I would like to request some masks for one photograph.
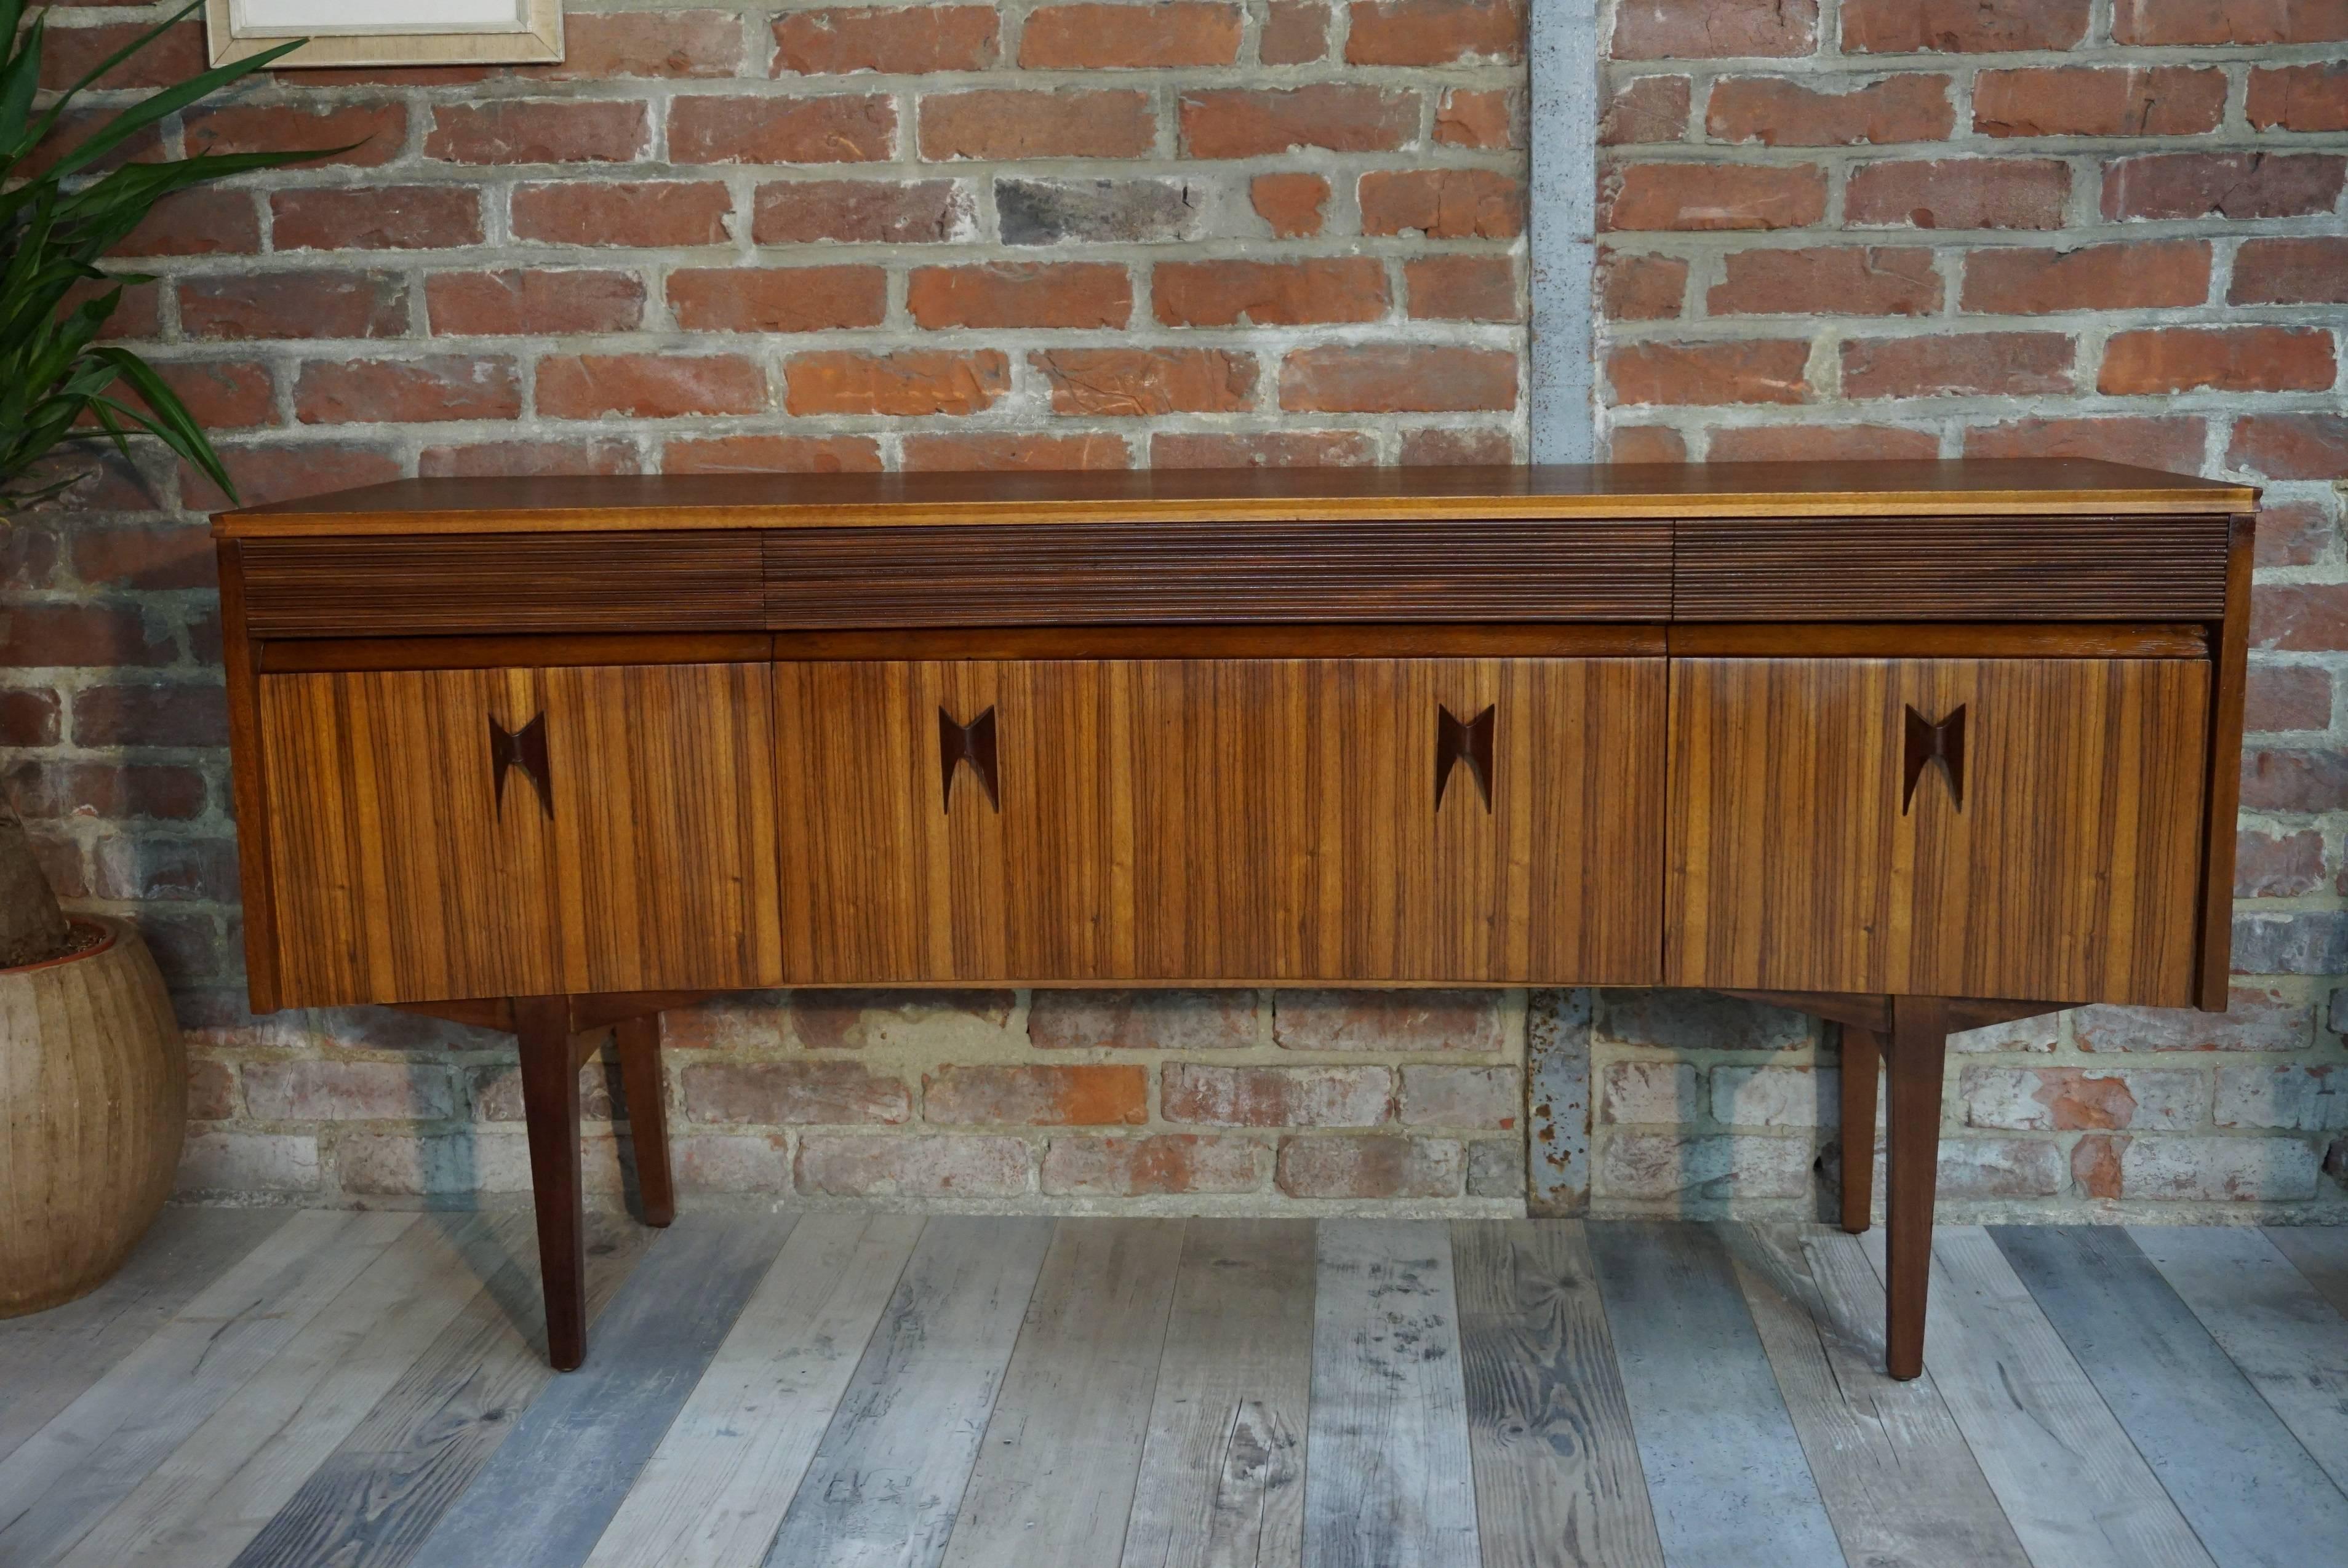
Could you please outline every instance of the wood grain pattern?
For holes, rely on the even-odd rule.
[[[1455,1223],[1451,1227],[1466,1397],[1483,1568],[1556,1568],[1602,1563],[1611,1568],[1663,1568],[1663,1557],[1582,1225],[1572,1221]]]
[[[780,631],[770,634],[771,655],[778,661],[891,661],[1107,659],[1565,658],[1569,657],[1661,656],[1666,651],[1666,629],[1659,624],[1556,622],[1552,623],[1296,624],[1237,626],[1086,626]]]
[[[2289,1258],[2311,1285],[2344,1317],[2348,1319],[2348,1227],[2328,1227],[2318,1229],[2277,1226],[2267,1229],[2268,1238]]]
[[[1666,629],[1667,651],[1676,657],[1778,657],[2198,659],[2209,655],[2211,632],[2204,624],[2186,622],[1675,622]]]
[[[2224,1011],[2229,1005],[2231,981],[2230,944],[2238,835],[2235,827],[2240,800],[2256,516],[2244,514],[2232,519],[2227,580],[2225,620],[2216,639],[2210,722],[2208,732],[2208,827],[2203,845],[2195,1005],[2207,1011]]]
[[[1229,979],[1653,982],[1663,668],[1653,661],[1423,661],[809,663],[777,667],[782,817],[807,826],[783,844],[787,972],[796,984],[931,980]],[[936,810],[935,712],[975,713],[992,706],[999,718],[1001,815]],[[1435,808],[1432,792],[1439,710],[1473,713],[1497,706],[1492,811],[1468,793]]]
[[[1797,517],[1776,523],[1753,518],[1688,518],[1674,528],[1672,598],[1674,616],[1688,620],[2216,620],[2225,613],[2228,519],[2211,513],[2167,517],[2069,517],[2053,528],[2040,518],[1963,517],[1921,518],[1865,514],[1840,518]]]
[[[771,985],[779,978],[767,668],[714,665],[287,674],[259,681],[284,1001],[295,1005]],[[512,728],[545,713],[552,813],[498,811],[486,726],[491,719]]]
[[[1949,1021],[1945,1004],[1939,997],[1893,997],[1891,1028],[1885,1040],[1885,1085],[1887,1140],[1885,1255],[1887,1372],[1895,1379],[1915,1379],[1922,1368]]]
[[[2176,1007],[2191,1001],[2209,666],[2185,661],[1929,661],[1674,660],[1665,983],[1715,988],[2050,999],[2095,999]],[[1900,748],[1905,708],[1941,716],[1962,703],[1969,707],[1969,784],[1962,811],[1939,789],[1919,790],[1912,811],[1900,815]]]

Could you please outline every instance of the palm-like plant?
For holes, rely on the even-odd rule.
[[[328,155],[326,151],[235,153],[124,164],[94,178],[92,173],[134,137],[208,95],[271,64],[306,40],[295,40],[207,71],[127,108],[36,173],[28,169],[78,95],[201,5],[195,0],[105,59],[36,114],[46,15],[21,27],[25,0],[0,0],[0,34],[9,44],[0,72],[0,515],[61,490],[78,476],[25,487],[26,473],[87,416],[128,456],[129,431],[143,428],[234,497],[221,461],[180,400],[149,365],[128,349],[98,342],[127,284],[152,281],[149,274],[102,271],[98,261],[170,193],[234,174]],[[114,395],[127,385],[143,407],[129,405]],[[71,303],[74,292],[93,282],[100,286]]]

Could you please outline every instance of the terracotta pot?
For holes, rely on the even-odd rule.
[[[83,1296],[110,1276],[149,1226],[172,1188],[185,1129],[187,1088],[184,1047],[161,978],[136,929],[117,919],[76,917],[73,924],[105,933],[98,945],[62,958],[0,971],[0,1318],[37,1311]]]

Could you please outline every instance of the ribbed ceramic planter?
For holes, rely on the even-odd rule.
[[[111,1276],[149,1225],[171,1190],[187,1121],[184,1046],[161,978],[138,932],[117,919],[76,917],[76,926],[102,927],[105,939],[86,950],[41,963],[0,970],[0,1318],[37,1311],[85,1295]]]

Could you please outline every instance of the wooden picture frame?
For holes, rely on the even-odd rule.
[[[276,68],[551,63],[563,59],[562,0],[384,0],[366,22],[340,24],[308,15],[325,8],[324,0],[207,0],[205,10],[211,63],[217,65],[255,54],[299,36],[310,41],[278,62]]]

